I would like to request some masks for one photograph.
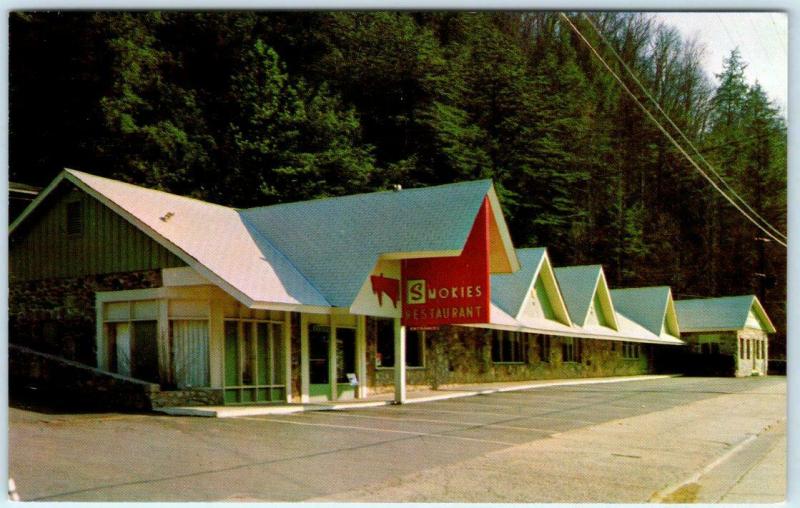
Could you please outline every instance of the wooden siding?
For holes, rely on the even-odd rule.
[[[71,184],[64,183],[18,228],[10,238],[9,251],[10,275],[17,280],[36,280],[60,277],[77,277],[95,274],[124,272],[185,266],[183,261],[100,202]],[[77,234],[67,234],[67,204],[81,201],[82,231]]]

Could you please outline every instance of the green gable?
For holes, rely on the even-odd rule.
[[[107,273],[116,273],[185,266],[183,261],[100,202],[68,182],[62,182],[9,237],[9,272],[15,280],[37,280],[49,278],[68,278]]]

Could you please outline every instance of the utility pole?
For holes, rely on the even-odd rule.
[[[759,280],[758,297],[762,304],[765,305],[766,297],[767,281],[768,277],[766,273],[766,265],[765,244],[772,241],[771,239],[764,237],[754,237],[754,240],[758,242],[759,266],[759,271],[755,275]]]

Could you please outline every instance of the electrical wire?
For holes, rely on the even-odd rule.
[[[752,223],[774,241],[786,248],[786,243],[777,237],[767,229],[755,220],[723,191],[719,186],[695,161],[655,117],[641,102],[624,82],[613,70],[605,60],[581,32],[562,11],[559,15],[568,23],[571,28],[579,37],[587,45],[608,71],[630,96],[634,101],[650,119],[706,180],[735,208]]]
[[[748,204],[718,172],[713,167],[700,152],[692,142],[674,122],[653,97],[622,58],[612,45],[588,16],[582,12],[583,16],[592,27],[601,39],[609,48],[628,73],[638,85],[642,91],[650,100],[682,138],[693,150],[704,164],[741,203],[755,216],[760,220],[775,233],[786,241],[786,235],[772,225]]]

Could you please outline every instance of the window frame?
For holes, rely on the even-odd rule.
[[[561,345],[562,345],[561,351],[562,355],[562,363],[581,363],[580,352],[580,339],[575,337],[563,337]]]
[[[529,349],[530,347],[529,334],[523,332],[504,330],[492,330],[491,339],[491,359],[493,364],[506,365],[523,365],[529,363]],[[504,358],[507,352],[512,359],[508,360]],[[495,352],[499,353],[499,359],[496,358]],[[500,344],[496,350],[495,343]]]
[[[67,236],[75,238],[83,236],[84,231],[85,222],[84,217],[84,203],[80,200],[71,200],[66,203],[65,208],[65,231]]]
[[[375,357],[373,363],[376,370],[384,370],[386,371],[393,370],[395,366],[394,361],[394,318],[382,318],[378,317],[374,319],[376,323],[375,330]],[[406,370],[422,370],[427,368],[427,334],[426,330],[412,330],[406,329],[406,342],[405,346],[406,350]],[[380,324],[381,321],[391,324],[391,337],[390,348],[392,365],[385,365],[382,360],[380,366],[378,363],[378,355],[382,355],[380,343],[381,343]],[[420,361],[418,365],[413,365],[409,364],[409,332],[413,332],[417,335],[419,358]]]
[[[537,340],[537,347],[539,355],[539,361],[543,363],[551,363],[551,359],[552,345],[551,337],[546,335],[538,335]]]

